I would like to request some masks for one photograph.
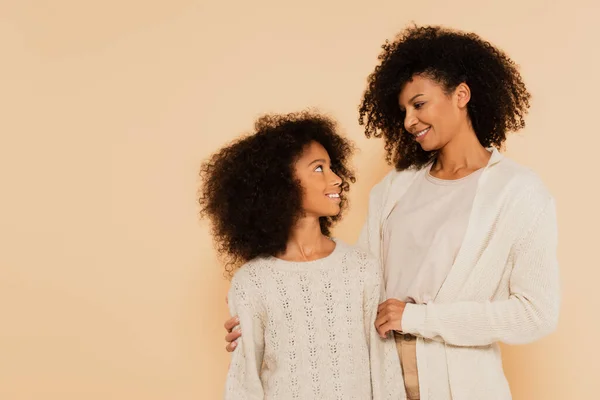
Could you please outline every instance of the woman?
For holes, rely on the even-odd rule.
[[[340,218],[345,203],[344,193],[355,179],[348,163],[353,149],[349,141],[337,134],[333,121],[319,114],[294,113],[283,115],[267,115],[257,120],[255,132],[223,148],[212,156],[203,166],[202,210],[211,220],[216,243],[221,255],[229,261],[226,270],[234,274],[229,294],[230,311],[240,317],[240,326],[246,334],[230,365],[224,399],[354,399],[396,400],[403,395],[402,383],[394,377],[402,375],[394,342],[380,338],[374,324],[383,289],[381,267],[365,251],[329,237],[330,226]]]
[[[511,395],[503,370],[498,343],[529,343],[551,333],[557,325],[559,306],[559,279],[557,257],[557,229],[554,200],[538,177],[531,171],[502,156],[498,151],[504,144],[508,132],[523,129],[530,96],[513,61],[497,48],[473,34],[436,27],[412,27],[404,31],[392,42],[385,42],[378,67],[371,75],[360,109],[360,123],[365,125],[366,136],[384,137],[387,160],[396,167],[371,191],[367,221],[358,242],[383,263],[387,300],[380,305],[376,326],[381,335],[394,331],[403,370],[403,380],[408,399],[455,399],[459,400],[510,399]],[[230,342],[238,337],[231,334],[226,339]]]

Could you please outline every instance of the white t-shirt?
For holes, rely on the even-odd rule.
[[[428,170],[423,177],[415,181],[395,206],[384,225],[383,248],[383,258],[387,298],[394,298],[410,303],[425,304],[435,298],[452,267],[462,243],[467,227],[479,178],[483,169],[478,170],[465,177],[455,180],[444,180],[433,177],[430,173],[431,166],[427,166]]]

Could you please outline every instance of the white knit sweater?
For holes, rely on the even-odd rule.
[[[420,379],[421,400],[511,400],[509,387],[503,372],[498,342],[512,344],[527,343],[538,339],[554,330],[557,324],[559,308],[559,275],[557,257],[557,227],[554,201],[538,177],[531,171],[502,156],[497,150],[492,149],[492,156],[480,178],[465,238],[452,269],[434,300],[428,304],[408,304],[402,320],[403,331],[417,335],[417,360]],[[360,235],[359,244],[381,260],[382,254],[382,227],[385,220],[412,182],[427,169],[392,172],[371,190],[367,222]]]
[[[233,354],[226,382],[225,400],[265,399],[282,400],[334,399],[338,400],[405,399],[398,357],[393,339],[383,341],[377,334],[374,325],[378,305],[383,297],[381,269],[376,260],[363,251],[336,240],[336,248],[328,257],[315,261],[294,263],[272,258],[255,259],[244,266],[234,275],[229,293],[230,315],[239,315],[243,337]]]

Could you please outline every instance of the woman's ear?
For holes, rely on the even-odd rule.
[[[457,86],[454,92],[458,107],[461,108],[465,108],[470,100],[471,94],[469,86],[465,83],[463,82]]]

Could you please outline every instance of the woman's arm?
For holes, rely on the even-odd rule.
[[[262,400],[264,396],[260,375],[262,365],[264,349],[264,324],[251,293],[247,289],[243,282],[238,282],[234,276],[229,293],[228,300],[231,315],[237,315],[240,321],[239,327],[244,329],[244,341],[239,343],[237,351],[233,352],[226,383],[225,400]]]
[[[499,342],[511,344],[521,344],[534,341],[552,332],[556,327],[558,319],[560,298],[559,287],[559,271],[557,257],[557,226],[554,200],[550,200],[539,215],[531,229],[513,247],[514,266],[509,283],[510,294],[509,299],[502,301],[478,302],[461,302],[446,304],[431,304],[423,305],[407,304],[402,316],[401,331],[459,346],[481,346]]]
[[[365,281],[365,291],[363,304],[364,310],[365,336],[367,338],[369,349],[372,396],[373,400],[390,399],[399,399],[404,391],[401,378],[402,374],[395,344],[393,338],[381,338],[375,327],[375,320],[377,316],[377,307],[379,303],[384,297],[384,288],[381,270],[379,264],[373,260],[367,268],[367,273],[368,277]]]

